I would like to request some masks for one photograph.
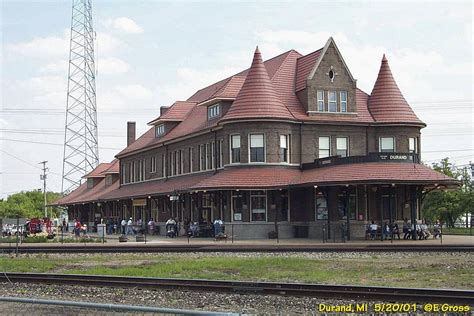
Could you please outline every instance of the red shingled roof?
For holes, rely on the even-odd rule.
[[[295,91],[297,92],[306,88],[306,81],[311,71],[314,67],[316,63],[319,59],[324,48],[323,48],[304,56],[298,58],[297,65],[298,73],[297,71],[296,80]]]
[[[155,138],[153,129],[149,130],[129,146],[120,152],[117,156],[128,154],[155,145],[193,134],[215,126],[220,123],[219,119],[208,121],[205,107],[196,105],[214,99],[225,98],[234,99],[241,93],[240,100],[236,100],[227,113],[221,120],[236,118],[240,119],[263,118],[291,119],[296,121],[317,122],[328,124],[341,123],[367,124],[380,122],[385,123],[394,123],[423,124],[416,116],[403,97],[397,87],[386,61],[382,65],[373,93],[372,97],[360,90],[356,89],[356,103],[357,113],[344,114],[332,113],[319,113],[315,115],[308,115],[296,95],[296,91],[304,88],[307,77],[319,59],[323,48],[304,56],[293,50],[284,53],[264,62],[262,68],[261,57],[254,60],[259,66],[252,71],[258,73],[251,75],[255,78],[260,76],[267,77],[262,81],[249,79],[245,91],[241,92],[248,75],[251,69],[246,70],[211,85],[198,91],[186,101],[177,102],[160,118],[180,121],[178,125],[161,138]],[[368,102],[371,103],[369,112]]]
[[[357,163],[331,166],[306,170],[302,172],[300,178],[294,180],[292,184],[315,184],[319,185],[336,184],[367,183],[411,183],[416,184],[437,183],[456,184],[457,181],[424,165],[411,163],[402,163],[373,162],[369,163]]]
[[[104,171],[106,171],[110,166],[111,168],[112,163],[100,163],[97,167],[83,177],[84,178],[103,177],[104,177]]]
[[[195,185],[190,189],[209,190],[213,189],[252,188],[258,188],[263,189],[284,187],[291,183],[292,180],[299,176],[300,172],[297,168],[280,167],[274,166],[270,167],[266,166],[257,166],[253,167],[233,167],[220,171],[215,175],[204,180]]]
[[[261,118],[284,119],[294,120],[294,118],[286,107],[279,98],[274,88],[263,63],[260,51],[257,46],[252,63],[244,83],[235,100],[221,121],[238,119]]]
[[[211,171],[207,173],[202,173],[185,176],[174,177],[160,180],[124,185],[109,193],[101,195],[100,200],[115,200],[125,198],[125,199],[139,197],[146,197],[150,195],[161,195],[176,192],[188,191],[192,187],[199,182],[213,175]]]
[[[266,166],[232,167],[221,170],[216,173],[210,172],[187,175],[172,178],[126,185],[119,187],[119,181],[115,181],[111,186],[106,187],[104,178],[91,189],[87,189],[87,184],[83,183],[80,187],[67,196],[51,205],[64,205],[109,200],[113,200],[169,194],[175,191],[180,192],[186,192],[196,190],[254,189],[273,189],[291,186],[327,185],[364,184],[389,184],[393,183],[414,184],[437,184],[449,186],[458,186],[458,181],[421,164],[407,163],[371,162],[329,166],[301,171],[297,168],[280,166]]]
[[[415,114],[401,93],[393,77],[385,55],[384,54],[378,76],[371,94],[368,101],[368,107],[371,114],[377,122],[404,123],[415,123],[424,124]]]
[[[114,159],[110,164],[109,168],[106,169],[100,174],[105,176],[106,174],[119,173],[119,161],[118,159]]]
[[[113,192],[119,189],[119,181],[117,180],[109,186],[105,186],[105,178],[99,181],[95,186],[91,188],[87,188],[87,182],[84,182],[80,187],[73,191],[68,195],[51,204],[52,205],[65,205],[78,204],[92,202],[97,202],[102,200],[102,196],[106,195],[110,192]]]
[[[154,124],[160,121],[175,121],[179,122],[184,120],[187,115],[196,104],[195,102],[181,101],[176,101],[164,114],[150,122],[147,124]]]

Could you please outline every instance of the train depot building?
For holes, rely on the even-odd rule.
[[[239,239],[268,238],[270,232],[277,230],[280,238],[305,237],[321,239],[324,231],[329,237],[342,234],[342,226],[350,239],[364,238],[366,225],[373,220],[380,225],[385,222],[422,219],[421,206],[423,195],[430,190],[454,188],[459,182],[420,164],[421,130],[426,126],[415,114],[401,93],[392,75],[387,59],[383,56],[378,76],[370,95],[358,89],[354,79],[334,41],[331,37],[324,47],[306,55],[291,50],[263,62],[260,51],[256,48],[250,68],[200,90],[184,101],[177,101],[169,107],[161,107],[159,117],[150,119],[148,131],[135,140],[135,124],[129,122],[127,128],[128,146],[116,155],[116,159],[110,163],[103,163],[83,178],[87,181],[55,204],[68,207],[69,218],[78,218],[90,226],[109,219],[119,222],[130,217],[145,222],[152,218],[163,226],[167,219],[174,216],[178,221],[211,222],[220,217],[226,224],[226,232]]]

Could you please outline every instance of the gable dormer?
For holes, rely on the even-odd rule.
[[[343,115],[356,113],[356,82],[346,64],[337,46],[332,37],[327,42],[324,48],[302,57],[298,61],[298,76],[296,82],[296,90],[298,97],[309,115],[324,115],[328,114],[332,115],[337,114]]]
[[[167,134],[171,130],[184,120],[189,113],[196,104],[195,102],[177,101],[172,105],[168,107],[160,107],[160,116],[154,120],[149,122],[148,125],[154,126],[155,133],[155,138],[161,137]]]

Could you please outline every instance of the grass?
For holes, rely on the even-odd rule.
[[[473,235],[474,233],[474,227],[471,231],[471,228],[461,227],[456,227],[454,228],[443,228],[442,230],[443,234],[448,235]]]
[[[301,254],[294,254],[289,257],[264,255],[258,257],[229,254],[221,257],[216,255],[196,254],[187,255],[181,254],[142,254],[88,255],[69,257],[54,255],[24,255],[19,258],[11,258],[7,256],[0,256],[1,271],[20,272],[42,272],[128,276],[187,278],[238,280],[305,282],[332,284],[346,284],[375,285],[401,287],[422,287],[471,289],[474,282],[472,271],[474,267],[474,255],[469,253],[461,254],[436,254],[424,256],[400,253],[400,257],[395,255],[385,257],[378,255],[363,255],[352,258],[329,255],[318,258]]]

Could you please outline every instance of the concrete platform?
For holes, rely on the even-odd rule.
[[[137,242],[134,236],[128,236],[128,242],[119,242],[119,235],[107,235],[105,239],[106,243],[67,243],[61,244],[59,235],[59,242],[35,243],[25,243],[20,245],[20,247],[59,247],[64,246],[73,247],[76,245],[82,247],[88,247],[114,246],[118,247],[145,246],[162,246],[166,247],[181,246],[210,246],[221,247],[225,246],[230,247],[234,246],[251,247],[287,247],[291,246],[304,247],[327,248],[380,247],[388,247],[393,246],[394,248],[411,246],[418,247],[434,247],[438,246],[443,247],[450,246],[457,247],[461,246],[470,247],[474,247],[474,236],[447,235],[442,238],[425,240],[378,240],[352,240],[344,242],[332,239],[324,243],[320,240],[304,238],[279,239],[234,240],[230,239],[217,241],[212,238],[189,238],[184,237],[170,238],[159,236],[146,236],[146,242]],[[14,247],[16,244],[1,243],[0,248]],[[98,238],[97,234],[89,234],[90,237]]]

